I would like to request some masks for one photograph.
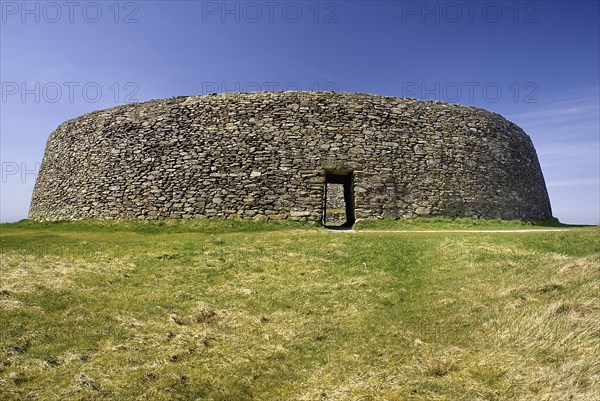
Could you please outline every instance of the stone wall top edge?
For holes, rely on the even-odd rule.
[[[404,98],[365,93],[310,91],[270,91],[266,92],[233,92],[199,95],[178,96],[125,104],[105,109],[95,110],[70,119],[63,122],[57,129],[78,121],[112,115],[124,112],[149,111],[166,106],[186,103],[191,104],[204,101],[229,99],[233,101],[244,98],[251,99],[271,98],[282,99],[287,96],[312,98],[310,97],[337,98],[349,100],[353,99],[378,102],[385,101],[403,103],[419,106],[429,106],[450,108],[458,111],[470,113],[491,120],[509,121],[501,115],[482,108],[431,100],[422,100],[411,98]]]

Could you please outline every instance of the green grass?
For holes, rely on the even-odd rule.
[[[17,229],[42,230],[46,232],[63,232],[68,231],[104,233],[125,231],[129,232],[150,234],[193,233],[214,234],[232,232],[248,232],[269,231],[314,228],[315,224],[287,221],[265,220],[215,219],[205,219],[181,220],[143,221],[131,220],[89,220],[67,221],[52,221],[40,222],[29,220],[24,220],[14,223],[1,224],[2,229]]]
[[[510,229],[508,230],[519,229],[556,228],[578,227],[573,225],[568,225],[560,223],[557,219],[537,220],[526,221],[520,220],[487,219],[459,218],[431,217],[417,217],[415,218],[387,219],[375,220],[359,220],[353,227],[357,230],[436,230],[450,229],[454,230],[467,229],[480,229],[495,230]]]
[[[75,222],[37,223],[26,221],[0,226],[0,398],[10,400],[173,399],[242,400],[595,400],[600,392],[599,313],[600,228],[573,228],[563,232],[485,233],[339,233],[304,224],[205,220],[192,222]]]

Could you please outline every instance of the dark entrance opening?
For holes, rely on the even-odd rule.
[[[350,227],[355,223],[354,204],[353,181],[354,176],[352,171],[326,171],[324,189],[323,224],[327,227]]]

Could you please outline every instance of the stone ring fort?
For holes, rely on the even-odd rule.
[[[490,217],[508,219],[543,219],[551,217],[551,208],[544,180],[532,142],[522,129],[499,115],[482,109],[436,102],[362,94],[322,92],[266,92],[262,93],[236,93],[172,98],[127,105],[90,113],[63,123],[49,137],[33,195],[29,216],[35,220],[72,219],[141,219],[148,220],[198,217],[286,219],[325,222],[327,190],[334,185],[341,187],[347,224],[357,219],[398,218],[407,216]]]

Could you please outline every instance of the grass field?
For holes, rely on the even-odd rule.
[[[359,230],[367,230],[371,229],[382,230],[441,230],[445,229],[452,230],[499,230],[532,229],[567,228],[573,228],[577,226],[562,224],[556,219],[552,219],[533,221],[490,219],[457,218],[453,219],[438,217],[417,217],[415,218],[394,219],[372,220],[363,220],[359,221],[355,224],[354,229]]]
[[[21,223],[0,225],[0,399],[7,400],[145,400],[532,400],[598,400],[600,392],[600,279],[600,228],[572,228],[559,232],[487,233],[340,233],[304,224],[204,220],[193,222],[121,222]],[[455,228],[450,222],[414,222],[412,228]],[[517,228],[521,223],[464,223],[458,226]],[[384,222],[357,228],[398,228],[397,223]]]

